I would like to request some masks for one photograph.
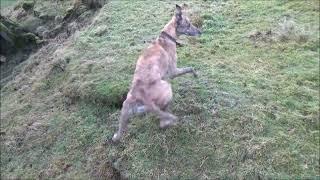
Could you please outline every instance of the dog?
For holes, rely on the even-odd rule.
[[[128,126],[129,118],[136,114],[147,113],[154,113],[160,118],[160,128],[165,128],[177,124],[177,117],[169,112],[169,105],[172,99],[172,89],[169,80],[187,73],[192,73],[194,77],[198,77],[193,67],[177,68],[177,57],[176,48],[178,43],[177,39],[180,35],[195,36],[200,35],[201,31],[192,24],[186,14],[186,5],[182,6],[176,5],[175,13],[170,21],[165,26],[162,30],[160,36],[147,48],[143,52],[139,57],[137,62],[131,87],[123,104],[119,122],[119,129],[114,135],[112,139],[113,142],[118,142],[127,130]]]

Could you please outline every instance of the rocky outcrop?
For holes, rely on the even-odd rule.
[[[51,47],[50,45],[62,44],[64,42],[76,31],[89,25],[98,9],[104,5],[105,0],[74,0],[73,2],[67,1],[48,1],[40,3],[32,0],[25,0],[18,3],[8,15],[1,15],[0,24],[0,38],[1,46],[0,53],[1,57],[0,76],[1,74],[0,88],[16,75],[20,70],[15,70],[17,65],[26,60],[32,52],[36,52],[38,48],[44,44],[48,45],[40,49]],[[44,54],[41,59],[43,62],[47,58]]]
[[[28,49],[32,48],[41,42],[39,37],[23,28],[17,23],[12,21],[6,17],[0,16],[0,43],[1,41],[0,53],[1,55],[5,55],[16,52],[17,51],[23,49]]]

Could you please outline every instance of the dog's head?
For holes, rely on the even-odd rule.
[[[177,25],[176,27],[176,31],[178,35],[184,34],[185,35],[192,36],[196,36],[201,34],[201,31],[192,24],[189,19],[186,15],[185,11],[186,7],[186,5],[183,5],[183,7],[181,7],[178,5],[176,5],[176,7],[175,16]]]

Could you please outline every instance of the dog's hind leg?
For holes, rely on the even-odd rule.
[[[146,109],[148,112],[152,112],[159,116],[160,120],[160,128],[165,128],[176,124],[178,118],[174,115],[168,112],[166,112],[162,110],[156,105],[155,106],[154,102],[149,102],[151,103],[145,104]]]
[[[160,128],[163,128],[168,127],[177,123],[177,117],[170,113],[169,108],[170,105],[172,100],[172,89],[170,84],[166,81],[161,80],[160,82],[156,84],[152,87],[153,93],[154,91],[152,100],[150,99],[145,101],[145,105],[146,109],[149,109],[149,111],[153,112],[159,116],[160,122]]]
[[[164,107],[160,109],[157,105],[154,104],[154,102],[150,102],[146,104],[145,105],[146,109],[148,112],[152,112],[159,116],[160,120],[160,128],[166,128],[173,125],[176,125],[177,123],[178,118],[174,115],[168,112],[165,112],[168,110],[168,106]]]
[[[197,73],[195,71],[192,67],[188,67],[184,68],[176,68],[175,72],[171,75],[170,76],[171,79],[173,79],[179,76],[183,75],[187,73],[192,73],[194,77],[198,77]]]

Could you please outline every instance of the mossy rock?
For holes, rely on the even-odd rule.
[[[26,30],[34,33],[35,31],[36,33],[36,29],[43,24],[43,22],[40,18],[31,16],[27,17],[22,23],[21,21],[21,27]]]
[[[24,1],[22,4],[22,8],[26,11],[28,11],[32,9],[33,9],[35,3],[33,2],[35,1]]]
[[[7,18],[1,16],[0,23],[0,32],[1,46],[0,53],[2,54],[6,54],[14,52],[19,49],[25,48],[29,48],[35,45],[36,45],[39,40],[39,37],[30,32],[23,30],[25,28],[22,28],[19,24],[14,22]]]

